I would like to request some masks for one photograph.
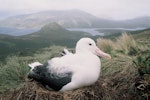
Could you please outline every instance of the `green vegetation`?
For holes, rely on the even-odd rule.
[[[150,52],[149,52],[144,55],[141,54],[136,57],[135,61],[133,61],[136,65],[138,67],[138,71],[141,76],[143,76],[145,74],[150,74]]]
[[[41,51],[37,51],[33,56],[29,56],[21,57],[15,56],[7,57],[6,60],[7,61],[6,64],[0,63],[0,77],[1,75],[0,80],[0,93],[4,92],[8,90],[17,89],[15,88],[20,88],[26,80],[27,76],[27,72],[28,74],[30,67],[29,69],[28,64],[35,61],[39,61],[39,62],[43,63],[47,60],[51,58],[55,55],[55,56],[57,55],[59,56],[61,51],[62,51],[64,47],[56,46],[52,46],[48,48],[41,49]]]
[[[0,69],[1,70],[0,73],[0,92],[4,92],[5,91],[14,89],[19,88],[20,88],[21,83],[25,81],[27,73],[28,73],[29,69],[27,66],[27,63],[23,61],[20,61],[18,57],[14,56],[12,57],[8,57],[7,59],[7,63],[5,65],[1,64]]]
[[[19,55],[20,56],[24,56],[31,55],[36,51],[42,48],[47,47],[54,45],[58,45],[70,47],[74,47],[77,40],[78,40],[82,37],[91,37],[91,35],[86,33],[80,32],[75,32],[69,31],[63,28],[57,24],[56,23],[53,23],[43,26],[40,31],[30,34],[22,36],[16,36],[0,35],[0,46],[1,44],[0,51],[0,60],[4,60],[5,57],[11,54]]]
[[[106,52],[110,53],[112,55],[112,59],[110,60],[101,59],[102,64],[102,68],[101,75],[98,81],[92,86],[79,89],[72,91],[68,91],[63,93],[61,92],[57,92],[45,90],[41,85],[33,81],[29,81],[26,77],[29,70],[28,65],[30,63],[36,61],[43,63],[47,60],[55,56],[59,56],[59,53],[66,47],[58,46],[52,46],[36,51],[33,55],[29,56],[18,56],[8,57],[6,63],[0,63],[0,87],[1,99],[8,99],[6,100],[13,99],[18,99],[22,100],[29,99],[60,99],[64,100],[73,99],[91,99],[98,100],[96,99],[107,100],[117,100],[122,99],[131,100],[149,100],[150,96],[150,89],[149,91],[150,85],[150,46],[149,48],[150,40],[149,42],[150,35],[149,37],[150,31],[146,31],[141,33],[132,35],[128,35],[125,33],[118,37],[112,40],[108,39],[102,39],[98,38],[97,41],[99,47]],[[11,90],[15,92],[7,93]],[[5,96],[2,96],[4,92]]]
[[[106,94],[107,92],[105,100],[114,98],[119,99],[123,97],[114,97],[114,95],[118,94],[122,95],[126,95],[127,97],[126,96],[127,99],[131,98],[137,100],[145,99],[148,100],[150,97],[150,51],[149,45],[150,41],[149,40],[150,36],[148,36],[149,32],[150,31],[146,31],[139,34],[132,35],[128,35],[125,33],[121,34],[123,35],[118,37],[114,40],[102,39],[98,39],[99,47],[105,51],[110,53],[114,58],[110,61],[107,61],[103,60],[102,76],[105,78],[105,82],[102,84],[106,87],[110,89],[108,90],[113,90],[111,91],[105,90]],[[114,93],[111,92],[113,91]],[[127,91],[128,89],[128,93]]]

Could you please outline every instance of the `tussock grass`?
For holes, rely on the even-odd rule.
[[[103,65],[102,72],[102,76],[105,77],[107,76],[106,80],[103,81],[107,82],[104,84],[105,86],[113,91],[114,91],[114,94],[108,91],[108,99],[112,98],[113,96],[109,94],[117,95],[116,94],[119,93],[123,93],[122,88],[123,88],[127,89],[125,91],[127,92],[127,90],[129,91],[127,95],[128,95],[129,99],[130,97],[129,93],[133,95],[132,99],[141,100],[145,99],[148,100],[150,97],[150,89],[149,91],[150,83],[150,79],[149,75],[150,65],[149,67],[150,61],[149,59],[150,49],[146,39],[148,35],[147,34],[149,33],[146,33],[146,38],[142,37],[142,35],[140,35],[139,39],[144,38],[140,41],[146,41],[146,44],[143,44],[143,42],[135,41],[132,35],[127,35],[127,33],[123,33],[122,36],[119,37],[115,40],[117,41],[111,41],[113,42],[112,45],[116,44],[115,45],[116,47],[112,50],[116,53],[112,60],[108,62],[104,60]],[[109,44],[105,38],[104,40],[107,42],[103,43],[103,40],[101,40],[100,38],[98,43],[102,42],[101,43],[100,45],[106,44],[108,45]],[[108,84],[115,84],[114,87]],[[102,49],[106,49],[106,47],[102,46]],[[124,93],[121,95],[125,95],[125,93]],[[136,95],[138,96],[134,97],[136,93]],[[135,60],[136,58],[136,62]]]
[[[147,50],[149,50],[148,46],[143,44],[138,44],[137,41],[136,42],[132,35],[125,33],[121,33],[123,34],[114,40],[114,41],[107,39],[98,38],[97,41],[98,47],[104,51],[111,54],[112,55],[116,55],[117,53],[121,53],[127,55],[134,56],[139,54],[137,53],[143,52]]]
[[[135,86],[134,86],[136,78],[138,77],[138,73],[136,68],[132,61],[132,58],[128,56],[122,55],[116,55],[118,56],[109,61],[103,60],[102,61],[102,71],[101,76],[104,80],[102,85],[104,89],[104,98],[101,100],[117,100],[121,99],[126,100],[140,100],[142,97],[138,95],[138,91],[137,91]]]
[[[8,90],[12,90],[18,88],[20,88],[26,80],[27,76],[28,71],[29,73],[30,67],[29,69],[28,64],[34,62],[34,61],[38,61],[42,63],[43,63],[47,60],[51,58],[55,55],[56,56],[60,56],[60,52],[62,51],[64,47],[58,46],[53,46],[51,47],[42,49],[42,50],[37,52],[37,53],[32,56],[22,57],[14,56],[10,56],[6,58],[6,64],[4,64],[0,63],[0,77],[1,75],[0,80],[0,93],[2,93]]]
[[[139,92],[139,94],[146,98],[148,99],[146,100],[149,100],[150,98],[150,51],[148,52],[147,52],[143,54],[143,53],[138,55],[138,57],[137,55],[133,61],[136,66],[136,67],[138,70],[139,77],[138,78],[136,82],[135,81],[135,86],[136,86]]]
[[[27,64],[26,62],[19,61],[19,58],[15,56],[12,57],[8,57],[7,59],[7,63],[5,65],[1,64],[0,69],[0,92],[2,92],[13,89],[19,88],[22,82],[23,83],[25,81],[27,73],[28,73],[29,69],[27,66],[26,68]]]
[[[116,44],[117,48],[117,49],[121,50],[123,53],[127,54],[131,54],[132,56],[132,53],[136,53],[138,51],[136,50],[137,46],[136,41],[134,39],[131,35],[127,35],[127,33],[123,33],[121,37],[120,35],[119,39],[118,37],[116,41],[117,45]]]
[[[97,38],[97,44],[100,49],[108,53],[113,53],[111,52],[115,49],[115,45],[114,42],[108,39],[99,38],[98,40]]]

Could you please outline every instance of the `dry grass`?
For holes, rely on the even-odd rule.
[[[4,99],[0,98],[3,100],[89,100],[94,99],[92,100],[97,100],[102,98],[103,90],[101,90],[101,86],[99,86],[98,81],[96,84],[98,85],[93,86],[80,89],[79,89],[72,91],[61,92],[49,91],[45,89],[42,85],[34,81],[28,81],[24,86],[24,87],[20,89],[15,91],[12,94],[12,92],[8,95],[6,95],[6,96],[2,98]]]
[[[133,63],[132,62],[132,58],[128,56],[121,55],[117,55],[117,57],[112,59],[111,61],[105,61],[101,64],[103,64],[102,73],[102,77],[104,77],[104,82],[106,83],[103,83],[107,88],[105,93],[107,93],[104,100],[109,97],[111,99],[106,99],[109,100],[117,100],[121,99],[126,100],[140,100],[137,98],[141,98],[138,94],[137,96],[138,92],[136,91],[136,87],[134,86],[136,78],[138,77],[138,74],[136,69]]]
[[[97,44],[100,49],[108,53],[110,53],[115,49],[115,45],[113,41],[106,39],[101,38],[97,39]]]
[[[122,51],[126,54],[131,54],[129,53],[135,52],[135,51],[137,47],[136,41],[134,39],[131,35],[127,35],[127,33],[123,33],[121,37],[120,35],[119,39],[118,37],[116,41],[117,45],[116,44],[117,48],[118,49]]]
[[[113,41],[108,39],[103,39],[101,38],[97,39],[97,43],[98,47],[106,52],[111,54],[118,53],[122,53],[126,55],[134,55],[138,53],[138,50],[144,50],[145,48],[145,46],[137,45],[136,41],[134,40],[133,36],[129,35],[126,33],[122,33],[122,35],[115,39],[117,40]]]

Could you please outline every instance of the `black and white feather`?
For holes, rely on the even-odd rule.
[[[70,54],[73,54],[66,49],[64,49],[61,53],[62,56]]]

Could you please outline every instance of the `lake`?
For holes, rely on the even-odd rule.
[[[67,30],[72,31],[80,31],[92,34],[93,36],[97,35],[104,36],[104,35],[110,33],[108,34],[117,33],[121,33],[127,31],[125,32],[132,31],[142,30],[146,28],[67,28]],[[40,30],[41,29],[29,29],[31,28],[25,29],[21,29],[6,27],[0,27],[0,34],[6,34],[15,36],[19,36],[28,34],[36,32]]]
[[[93,35],[93,36],[97,35],[104,36],[106,32],[107,33],[114,33],[114,32],[118,33],[119,32],[132,31],[142,30],[146,28],[67,28],[67,30],[72,31],[80,31],[89,33]]]

